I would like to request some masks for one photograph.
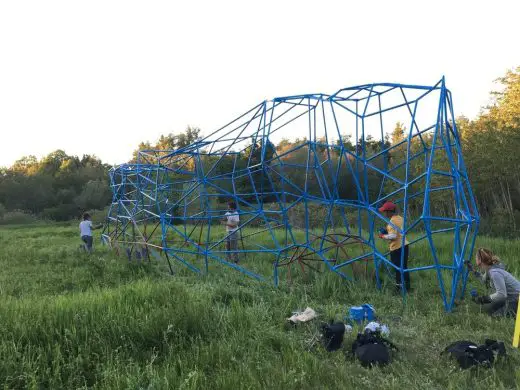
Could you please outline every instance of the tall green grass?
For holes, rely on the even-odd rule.
[[[414,276],[415,290],[404,303],[389,291],[377,292],[371,280],[348,284],[332,273],[315,274],[310,281],[297,280],[291,285],[284,283],[278,288],[248,279],[233,270],[215,266],[209,275],[198,276],[177,266],[174,277],[167,275],[164,261],[141,264],[120,258],[98,244],[93,255],[88,256],[78,251],[79,239],[76,226],[48,226],[0,230],[0,294],[0,382],[4,388],[73,389],[77,388],[186,389],[282,388],[286,389],[337,388],[439,389],[452,388],[515,388],[520,375],[520,354],[515,350],[508,348],[509,359],[490,370],[485,369],[461,371],[453,363],[438,354],[451,341],[461,339],[480,341],[488,337],[500,339],[510,345],[514,325],[511,319],[490,319],[469,301],[462,301],[450,315],[444,312],[433,272]],[[328,353],[314,342],[321,321],[341,320],[350,305],[372,302],[381,318],[391,329],[390,339],[400,347],[395,361],[387,367],[367,370],[344,355],[354,335],[346,335],[343,351]],[[520,242],[479,237],[479,245],[492,247],[516,274],[520,276]],[[285,319],[293,311],[308,306],[316,309],[320,319],[295,328],[286,326]],[[440,248],[450,248],[450,236],[443,236],[436,239]],[[422,250],[419,245],[411,255],[418,258]],[[251,256],[247,262],[262,261],[261,257]]]

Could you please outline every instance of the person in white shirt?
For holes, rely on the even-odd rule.
[[[229,261],[234,261],[234,263],[238,263],[238,252],[237,254],[238,246],[238,228],[240,221],[239,214],[237,211],[235,202],[231,201],[228,204],[228,210],[225,214],[224,218],[222,222],[226,227],[226,244],[227,256]]]
[[[79,223],[80,235],[81,239],[84,243],[84,246],[89,253],[93,252],[92,251],[93,245],[93,241],[92,230],[98,228],[103,225],[94,227],[92,224],[90,215],[88,213],[84,213],[83,217],[83,221]]]

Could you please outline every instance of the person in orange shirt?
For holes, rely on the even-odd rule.
[[[403,238],[401,233],[403,229],[404,220],[397,212],[397,206],[391,202],[386,202],[378,209],[392,223],[387,225],[386,232],[379,234],[379,238],[386,240],[389,242],[390,256],[392,263],[399,268],[401,267],[401,257],[403,251],[404,253],[403,271],[408,268],[409,244],[405,238],[403,246]],[[404,277],[405,286],[407,291],[411,291],[410,277],[410,273],[405,271]],[[396,270],[396,289],[401,291],[401,274],[399,270]]]

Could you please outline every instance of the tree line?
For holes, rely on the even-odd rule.
[[[16,161],[10,168],[0,168],[0,221],[9,222],[22,222],[33,216],[45,219],[60,221],[78,217],[84,210],[102,209],[109,203],[111,196],[108,181],[108,171],[110,167],[94,156],[85,154],[82,158],[68,155],[63,150],[56,150],[40,160],[33,156],[24,157]]]
[[[520,66],[498,79],[500,90],[491,93],[492,101],[473,121],[461,116],[457,121],[465,162],[482,218],[481,232],[498,235],[518,235],[520,231],[520,134]],[[23,157],[10,167],[0,169],[0,221],[11,213],[24,213],[51,220],[64,220],[76,218],[85,210],[103,209],[110,203],[111,197],[108,179],[109,166],[93,155],[70,156],[60,149],[39,160],[33,156]],[[155,144],[144,142],[139,144],[130,161],[136,161],[138,151],[148,149],[175,150],[188,145],[200,136],[199,128],[188,127],[183,133],[163,135]],[[262,171],[255,171],[253,181],[244,176],[236,180],[235,191],[252,196],[261,189],[266,194],[262,200],[267,203],[274,200],[272,193],[282,185],[278,179],[267,180]],[[284,173],[296,186],[304,186],[305,176],[297,166],[307,159],[307,152],[304,148],[283,157],[278,165],[275,158],[268,169],[275,171],[282,169],[282,164],[294,164],[293,168]],[[260,158],[259,151],[262,145],[251,143],[250,147],[243,151],[236,162],[230,155],[219,163],[219,172],[223,173],[234,164],[238,170],[245,168],[247,163]],[[383,144],[370,139],[365,140],[367,148],[373,153],[401,141],[406,130],[402,124],[398,124]],[[342,169],[338,187],[339,196],[348,199],[355,198],[356,194],[352,184],[352,170]],[[277,145],[267,144],[267,159],[305,142],[305,138],[293,140],[283,140]],[[402,158],[403,148],[397,148],[373,162],[379,168]],[[317,195],[321,192],[319,178],[311,176],[307,184],[311,194]],[[334,154],[325,157],[323,151],[317,150],[313,158],[318,165],[329,158],[335,163],[340,156]],[[382,177],[375,171],[368,176],[369,188],[376,188]],[[449,196],[439,196],[436,208],[449,209],[451,200]],[[358,153],[352,140],[347,137],[343,140],[344,147],[354,154]],[[414,190],[420,191],[421,182],[416,182]],[[209,158],[203,163],[210,165],[215,157]],[[231,192],[229,180],[222,183]],[[414,168],[420,170],[420,165]]]
[[[469,176],[476,195],[480,213],[483,218],[481,229],[485,232],[511,235],[517,233],[520,227],[520,72],[520,67],[510,71],[498,80],[502,87],[500,91],[492,92],[493,103],[483,110],[476,120],[471,121],[464,117],[457,118],[458,128],[461,135],[464,154]]]

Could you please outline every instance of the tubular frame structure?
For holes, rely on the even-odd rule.
[[[331,95],[311,94],[282,97],[262,102],[211,134],[177,150],[159,150],[139,151],[136,162],[120,165],[109,171],[113,198],[103,235],[103,240],[118,249],[124,248],[129,258],[165,258],[172,273],[176,262],[197,273],[208,273],[216,264],[228,267],[260,280],[272,279],[277,286],[285,267],[297,264],[304,270],[311,256],[327,269],[346,279],[356,278],[355,265],[361,262],[371,267],[378,288],[382,287],[383,271],[400,274],[403,287],[405,272],[435,271],[445,310],[451,310],[457,297],[464,295],[468,272],[464,263],[471,258],[478,229],[479,215],[464,164],[460,140],[455,121],[451,94],[443,78],[433,86],[380,83],[344,88]],[[409,243],[412,255],[408,269],[389,260],[387,250],[377,237],[378,229],[391,223],[377,208],[388,199],[399,205],[404,221],[403,227],[394,226]],[[240,218],[238,247],[231,249],[225,245],[229,236],[219,224],[225,211],[223,205],[231,200],[236,203]],[[438,237],[450,240],[449,253],[438,245]],[[390,141],[389,130],[400,121],[402,133],[394,131]],[[241,257],[239,263],[230,260],[231,251]],[[283,141],[286,137],[300,138],[293,142]],[[266,275],[256,270],[270,269]]]

